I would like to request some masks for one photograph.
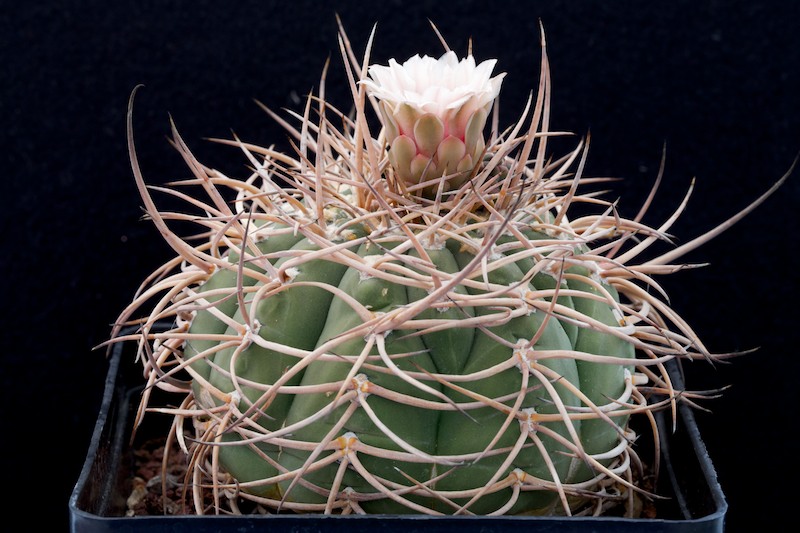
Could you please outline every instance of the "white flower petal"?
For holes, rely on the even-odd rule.
[[[438,59],[428,56],[414,55],[401,65],[394,59],[390,59],[387,66],[373,65],[368,68],[369,79],[362,80],[374,97],[396,104],[403,102],[416,107],[421,111],[436,113],[461,106],[473,97],[477,97],[476,108],[491,103],[498,94],[504,74],[492,78],[491,73],[496,64],[496,59],[490,59],[477,64],[471,55],[459,61],[454,51],[448,51]]]

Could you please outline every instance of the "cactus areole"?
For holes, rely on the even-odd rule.
[[[673,260],[710,236],[637,262],[650,245],[660,241],[680,211],[656,229],[622,215],[612,203],[582,189],[586,141],[558,158],[548,153],[550,84],[543,37],[539,85],[518,121],[501,131],[487,121],[504,78],[492,75],[494,61],[459,60],[453,52],[369,67],[369,54],[357,62],[342,31],[340,42],[355,111],[345,115],[324,100],[324,90],[308,99],[305,109],[284,120],[265,107],[295,137],[293,155],[235,140],[220,141],[239,148],[253,172],[239,180],[199,164],[173,127],[173,140],[194,177],[160,190],[188,202],[187,213],[159,212],[138,166],[129,111],[129,145],[133,171],[149,216],[177,254],[148,279],[117,325],[139,323],[140,354],[148,384],[136,424],[148,410],[174,415],[172,453],[188,453],[192,470],[186,496],[200,514],[209,512],[203,495],[211,493],[218,511],[236,498],[248,499],[267,512],[477,514],[598,514],[617,503],[646,497],[631,416],[652,417],[653,409],[674,407],[677,397],[663,365],[674,358],[714,358],[672,309],[654,277],[683,268]],[[150,406],[153,386],[178,394],[174,407]],[[172,228],[177,222],[196,224],[201,230],[183,239]],[[577,202],[597,213],[570,218],[567,211]],[[174,324],[166,333],[153,327],[166,318]],[[127,338],[115,331],[110,342]]]

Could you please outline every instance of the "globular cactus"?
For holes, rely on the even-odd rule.
[[[178,443],[191,457],[196,512],[206,512],[201,493],[210,489],[219,504],[229,492],[273,510],[336,513],[515,514],[600,512],[609,504],[644,493],[631,417],[674,406],[678,398],[664,366],[674,358],[714,358],[669,305],[654,277],[684,268],[673,261],[726,226],[646,261],[635,262],[652,243],[662,241],[678,213],[656,229],[621,215],[614,204],[581,189],[586,142],[559,159],[548,154],[550,84],[545,49],[537,94],[516,124],[484,141],[484,127],[503,77],[490,77],[493,63],[476,65],[471,56],[460,63],[450,51],[439,60],[417,57],[407,64],[370,68],[356,63],[343,34],[340,42],[356,110],[348,117],[319,97],[310,97],[295,126],[271,112],[296,137],[296,157],[233,139],[254,170],[246,179],[231,178],[198,162],[174,129],[174,142],[195,175],[178,186],[199,186],[208,199],[164,188],[199,211],[185,214],[159,213],[141,174],[129,128],[132,165],[148,214],[179,255],[152,275],[117,324],[139,323],[140,351],[148,384],[140,409],[172,413]],[[185,395],[178,408],[149,406],[152,386]],[[196,223],[203,229],[200,244],[179,237],[171,228],[172,219]],[[567,212],[576,202],[597,210],[572,219]],[[136,311],[153,301],[148,317],[136,319]],[[175,325],[166,332],[153,327],[166,319]],[[382,121],[382,132],[373,136],[375,117]]]

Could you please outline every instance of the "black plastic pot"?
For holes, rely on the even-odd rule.
[[[613,517],[494,517],[362,516],[280,515],[214,516],[125,516],[127,491],[131,478],[131,416],[138,404],[142,381],[140,366],[134,363],[132,342],[116,344],[112,354],[101,408],[84,466],[69,502],[72,533],[131,532],[153,532],[158,531],[204,533],[227,531],[243,532],[264,530],[299,533],[329,532],[368,533],[459,533],[503,531],[557,532],[561,533],[614,532],[682,533],[723,532],[727,504],[691,411],[687,406],[680,405],[677,430],[673,433],[668,423],[661,419],[662,477],[657,492],[668,498],[659,502],[655,519],[636,519]],[[672,372],[673,382],[679,387],[683,381],[677,372]]]

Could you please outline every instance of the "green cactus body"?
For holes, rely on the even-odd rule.
[[[394,253],[403,239],[361,243],[350,252],[394,277],[370,276],[330,255],[301,262],[302,254],[320,249],[309,240],[278,235],[258,243],[262,253],[283,256],[273,264],[278,270],[289,260],[297,264],[290,280],[264,291],[255,309],[244,300],[258,324],[258,336],[268,342],[308,352],[330,346],[311,360],[252,343],[216,350],[208,343],[201,346],[214,352],[205,362],[207,383],[224,394],[240,394],[237,410],[247,412],[264,438],[242,443],[246,436],[234,431],[224,432],[218,460],[250,492],[272,499],[305,504],[326,504],[328,490],[348,488],[363,495],[362,508],[369,512],[413,512],[416,505],[451,514],[465,504],[470,511],[483,514],[497,510],[509,500],[511,487],[477,498],[459,496],[506,479],[516,470],[538,479],[553,481],[553,471],[564,484],[589,479],[592,468],[574,451],[582,446],[587,454],[607,452],[619,443],[621,429],[605,420],[543,421],[542,433],[529,427],[526,415],[556,415],[585,405],[572,389],[559,382],[564,379],[598,405],[605,405],[624,390],[623,366],[616,364],[589,363],[565,357],[537,359],[537,355],[555,350],[578,350],[601,355],[631,356],[628,343],[527,306],[522,295],[531,291],[552,291],[557,283],[552,274],[536,272],[536,261],[528,256],[466,277],[467,281],[452,288],[453,296],[411,318],[418,321],[435,321],[442,327],[426,333],[408,325],[376,335],[362,326],[425,298],[434,288],[421,282],[437,271],[443,282],[470,266],[477,252],[452,238],[444,245],[424,250],[429,264],[425,275],[413,268],[406,276],[399,267],[421,259],[415,249]],[[413,479],[447,496],[448,504],[420,493],[371,499],[379,490],[352,467],[336,480],[341,462],[325,459],[342,451],[310,448],[310,443],[329,444],[350,434],[369,448],[400,453],[383,458],[377,451],[358,453],[359,466],[391,486],[409,486]],[[608,302],[565,295],[557,301],[604,323],[613,316]],[[557,495],[550,490],[527,491],[508,512],[542,512],[551,507]],[[502,307],[519,315],[487,328],[465,327],[466,319],[496,314]],[[209,278],[207,289],[234,288],[237,277],[234,269],[219,271]],[[492,259],[493,263],[537,242],[533,238],[522,244],[507,234],[496,243],[509,251]],[[194,335],[220,332],[220,320],[195,319],[189,331]],[[289,372],[283,387],[322,388],[321,392],[295,393],[268,389]],[[224,312],[240,323],[244,320],[236,298],[227,298]],[[353,380],[368,384],[363,394],[342,402],[343,393],[353,395]],[[517,357],[517,364],[481,378],[468,377],[507,363]],[[494,305],[471,306],[467,302],[484,294],[499,301]],[[577,291],[598,292],[577,279],[563,285]],[[438,404],[438,410],[412,405],[415,398]],[[292,426],[280,443],[266,436]],[[250,279],[248,295],[255,295],[264,283]],[[537,436],[538,446],[522,435],[523,427]],[[448,376],[463,376],[452,388],[447,385]],[[477,406],[483,397],[498,405]],[[304,471],[303,478],[279,474]],[[361,327],[364,331],[354,337],[346,334]],[[524,349],[520,348],[536,336],[535,343]],[[377,387],[393,395],[371,392]],[[384,344],[384,360],[377,343]],[[399,377],[397,371],[414,376]],[[413,399],[407,404],[397,397]]]

